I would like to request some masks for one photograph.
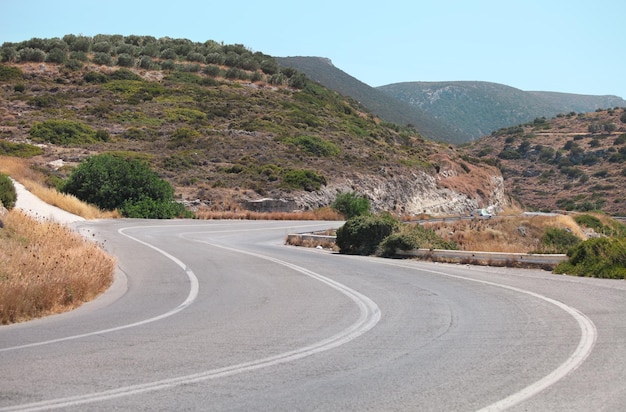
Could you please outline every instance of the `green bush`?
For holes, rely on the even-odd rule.
[[[286,171],[285,171],[282,177],[283,184],[289,188],[298,189],[302,189],[308,191],[320,190],[321,186],[326,184],[326,179],[321,175],[312,170],[302,169],[291,169]]]
[[[4,65],[0,65],[0,81],[4,82],[14,80],[18,80],[23,79],[23,73],[20,68]]]
[[[91,71],[86,73],[83,77],[84,80],[89,83],[105,83],[109,81],[109,77],[105,74],[97,72]]]
[[[98,52],[93,55],[92,62],[95,64],[102,65],[111,66],[113,62],[113,60],[110,54],[102,52]]]
[[[554,270],[555,273],[565,273],[580,276],[606,278],[622,279],[626,278],[626,237],[618,238],[596,238],[585,241],[568,251],[569,260],[558,265]]]
[[[97,142],[101,135],[97,135],[96,131],[89,126],[79,122],[64,120],[51,119],[46,121],[34,124],[31,128],[29,132],[33,140],[43,142],[62,145],[77,145]]]
[[[347,219],[358,216],[368,214],[370,210],[370,203],[368,199],[353,192],[344,193],[338,194],[336,198],[330,206],[330,207],[343,215]]]
[[[543,249],[542,250],[543,253],[566,253],[570,248],[579,244],[582,240],[566,229],[554,228],[547,228],[542,236],[540,240]]]
[[[134,80],[141,81],[142,79],[141,77],[130,70],[126,68],[121,68],[111,73],[109,76],[111,80]]]
[[[126,216],[150,218],[171,218],[181,215],[181,208],[173,203],[174,190],[169,183],[159,178],[157,174],[151,170],[147,164],[138,160],[105,154],[89,157],[73,171],[67,181],[61,186],[61,191],[72,194],[82,200],[96,205],[105,210],[111,210],[118,209]]]
[[[577,224],[593,229],[598,232],[602,232],[603,225],[599,218],[591,215],[584,214],[574,216],[574,220]]]
[[[433,230],[427,229],[418,224],[412,225],[401,225],[398,231],[393,233],[384,239],[380,244],[377,251],[377,255],[386,257],[395,255],[397,249],[404,250],[410,250],[422,248],[431,249],[436,249],[455,250],[458,248],[455,242],[445,240],[438,235]]]
[[[16,143],[0,140],[0,155],[8,156],[12,156],[16,157],[25,158],[36,156],[42,154],[43,150],[39,147],[32,145],[24,143]]]
[[[309,154],[320,157],[325,157],[336,156],[340,154],[340,149],[334,143],[324,140],[317,136],[300,136],[296,138],[287,139],[287,142],[301,148]]]
[[[148,198],[146,198],[135,202],[129,201],[123,204],[120,211],[125,217],[134,218],[169,219],[175,217],[189,217],[189,215],[182,204],[174,201],[160,201]]]
[[[341,253],[349,254],[370,255],[374,253],[381,242],[398,228],[399,222],[388,215],[362,215],[348,219],[344,225],[337,230],[336,241]]]
[[[0,203],[7,209],[12,209],[15,205],[17,198],[16,190],[10,178],[4,174],[0,174]]]

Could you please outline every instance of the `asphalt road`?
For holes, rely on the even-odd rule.
[[[100,298],[72,312],[22,324],[0,327],[0,411],[66,410],[71,411],[457,411],[490,410],[539,411],[613,411],[626,409],[626,285],[623,281],[575,278],[538,271],[437,264],[415,261],[344,256],[321,250],[283,246],[286,234],[330,227],[328,222],[197,221],[153,221],[119,220],[75,223],[82,233],[100,242],[119,259],[120,274],[113,288]]]

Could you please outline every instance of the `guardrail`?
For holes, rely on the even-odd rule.
[[[435,260],[441,260],[462,262],[488,264],[492,263],[503,264],[520,264],[554,266],[568,259],[567,255],[563,254],[541,254],[519,253],[493,252],[468,251],[433,249],[418,249],[405,251],[397,249],[396,254],[400,256],[409,256],[427,258]],[[293,243],[305,241],[316,241],[332,243],[336,242],[336,236],[327,235],[305,234],[289,234],[287,237],[287,243]]]

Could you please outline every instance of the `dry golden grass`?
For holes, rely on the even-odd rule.
[[[518,215],[491,219],[477,219],[448,222],[426,223],[425,227],[433,229],[438,234],[445,239],[454,241],[461,250],[500,252],[513,253],[528,253],[542,250],[540,240],[546,228],[552,228],[569,229],[575,235],[583,239],[587,238],[581,229],[571,217],[566,215],[552,216],[522,216]]]
[[[0,172],[8,175],[19,182],[36,196],[45,202],[86,219],[113,218],[119,218],[120,214],[116,211],[103,211],[95,206],[81,201],[72,195],[61,193],[54,189],[44,186],[45,176],[32,168],[28,160],[12,157],[0,156]]]
[[[298,212],[258,212],[242,210],[226,211],[217,211],[206,208],[201,208],[195,212],[195,218],[204,220],[219,219],[246,220],[318,220],[335,221],[344,220],[343,216],[331,208],[323,208],[310,211]]]
[[[104,252],[97,244],[90,242],[63,226],[52,222],[38,222],[19,211],[14,210],[1,217],[4,225],[0,232],[0,324],[14,323],[50,314],[66,311],[94,298],[105,290],[111,284],[115,267],[115,260]]]

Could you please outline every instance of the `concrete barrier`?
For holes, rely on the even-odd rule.
[[[567,260],[569,258],[564,254],[539,254],[517,253],[493,252],[467,251],[432,249],[420,249],[404,251],[397,249],[396,254],[400,256],[430,258],[437,260],[441,260],[473,263],[471,262],[486,264],[494,263],[501,264],[523,264],[543,266],[555,266],[559,263]],[[336,236],[327,235],[305,234],[287,234],[287,243],[293,243],[305,241],[322,241],[330,243],[336,243]]]
[[[432,249],[419,249],[406,251],[398,250],[395,252],[401,256],[406,256],[425,257],[444,260],[449,260],[473,262],[514,263],[522,263],[538,265],[555,265],[569,258],[564,254],[538,254],[516,253],[492,252],[465,251]]]

